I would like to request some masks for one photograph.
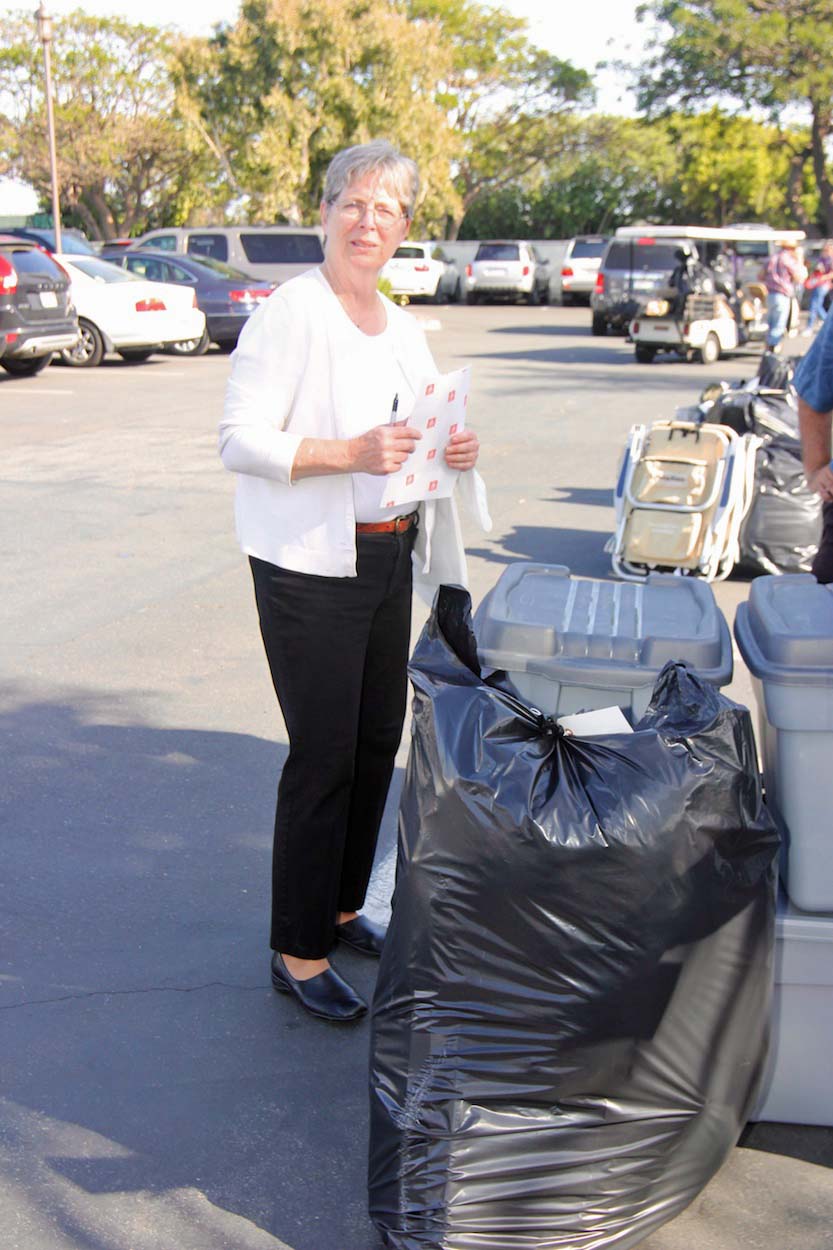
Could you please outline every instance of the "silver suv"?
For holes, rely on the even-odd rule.
[[[130,250],[147,246],[157,250],[192,254],[195,258],[207,257],[227,263],[246,274],[272,282],[284,282],[323,261],[322,230],[317,227],[269,226],[225,226],[221,227],[180,227],[153,230],[132,241]]]
[[[549,295],[549,262],[540,257],[531,243],[524,241],[488,241],[480,243],[473,261],[466,266],[466,294],[468,303],[473,304],[483,299],[502,298],[523,299],[530,304],[547,302]]]

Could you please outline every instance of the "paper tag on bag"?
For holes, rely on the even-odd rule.
[[[577,736],[582,737],[634,732],[619,705],[573,714],[557,718],[559,726]]]

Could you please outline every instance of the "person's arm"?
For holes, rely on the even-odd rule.
[[[803,399],[799,398],[798,405],[799,424],[802,450],[802,455],[808,486],[826,501],[833,500],[833,471],[830,467],[831,455],[831,423],[833,419],[831,412],[821,413],[814,409]]]
[[[346,440],[302,439],[295,454],[291,472],[291,482],[313,476],[360,472],[377,475],[387,475],[398,470],[413,450],[421,436],[420,432],[408,426],[382,425],[373,428],[361,436]]]

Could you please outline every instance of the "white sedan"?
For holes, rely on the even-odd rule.
[[[127,361],[144,360],[163,346],[202,337],[205,326],[205,315],[196,305],[194,289],[167,283],[150,282],[95,256],[60,254],[55,258],[68,273],[71,283],[71,296],[78,313],[80,339],[75,347],[65,349],[59,354],[64,363],[77,367],[94,367],[100,363],[105,353],[116,352]]]
[[[394,298],[400,299],[425,298],[435,303],[446,301],[459,301],[462,297],[462,286],[459,271],[454,261],[449,258],[438,244],[427,242],[413,242],[408,240],[398,248],[382,270],[382,278],[390,282]]]

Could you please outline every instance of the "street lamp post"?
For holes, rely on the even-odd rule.
[[[35,14],[37,21],[38,33],[43,49],[45,77],[48,140],[50,163],[53,221],[55,236],[55,252],[62,252],[61,224],[56,151],[51,72],[50,47],[53,36],[52,18],[46,11],[45,5],[42,1]]]

